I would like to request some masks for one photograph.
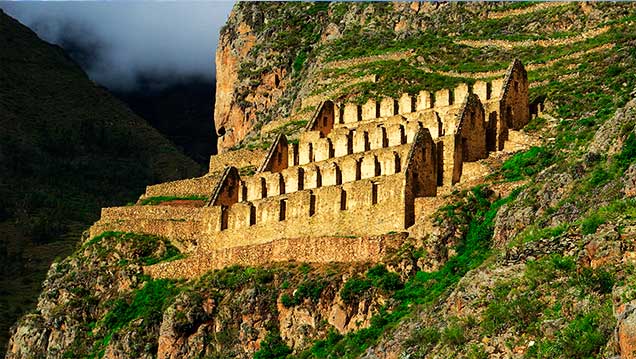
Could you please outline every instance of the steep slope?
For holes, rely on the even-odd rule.
[[[193,77],[189,77],[164,87],[156,88],[155,83],[162,79],[140,79],[139,87],[131,90],[114,92],[113,94],[124,102],[137,114],[143,118],[163,135],[171,141],[188,156],[203,166],[207,166],[211,156],[216,152],[216,134],[214,130],[214,124],[209,121],[213,117],[214,97],[214,81]]]
[[[9,326],[25,311],[32,308],[46,271],[54,258],[67,256],[85,228],[98,217],[100,207],[131,201],[144,191],[144,185],[198,175],[201,168],[177,150],[173,145],[106,91],[90,81],[84,72],[57,47],[43,42],[30,30],[0,11],[0,136],[0,313],[0,353],[5,347]]]
[[[36,312],[24,317],[14,329],[8,358],[54,357],[226,358],[571,358],[632,357],[636,346],[634,275],[636,209],[636,148],[635,5],[595,3],[445,3],[239,3],[225,28],[217,58],[220,72],[217,90],[216,124],[222,135],[219,148],[265,146],[277,131],[295,135],[317,102],[325,98],[363,103],[370,97],[394,96],[500,76],[513,57],[520,57],[528,69],[532,110],[540,113],[523,130],[540,144],[521,153],[510,153],[481,162],[493,171],[476,186],[459,186],[451,195],[435,200],[440,207],[430,216],[420,215],[401,249],[387,256],[382,263],[313,265],[290,262],[255,268],[230,267],[189,281],[152,279],[144,274],[142,266],[183,256],[164,239],[135,234],[109,233],[86,239],[78,251],[52,267]]]

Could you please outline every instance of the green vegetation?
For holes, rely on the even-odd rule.
[[[620,218],[631,220],[636,219],[636,199],[631,198],[622,199],[616,200],[607,205],[591,211],[588,215],[582,218],[580,222],[581,230],[582,234],[591,234],[595,232],[600,225],[606,223],[611,220],[616,220]]]
[[[279,332],[269,332],[265,338],[261,343],[261,349],[255,353],[253,357],[255,359],[285,359],[292,351],[285,343],[280,336]]]
[[[359,300],[361,295],[365,294],[370,289],[373,287],[377,288],[387,293],[400,289],[403,285],[398,274],[388,271],[384,265],[377,265],[367,271],[366,278],[359,278],[355,277],[348,280],[344,285],[340,292],[340,295],[344,302],[350,304]]]
[[[158,205],[162,203],[167,202],[178,200],[202,201],[208,201],[208,197],[202,196],[192,195],[194,196],[158,196],[145,198],[138,203],[141,205]]]
[[[24,313],[33,309],[47,271],[56,257],[64,258],[71,254],[84,230],[99,218],[100,208],[124,204],[134,200],[143,192],[146,185],[199,175],[202,168],[181,153],[155,130],[104,89],[94,83],[58,46],[46,43],[19,22],[2,13],[0,17],[0,99],[0,199],[0,227],[3,235],[0,239],[0,318],[0,356],[3,356],[10,326]]]
[[[549,166],[553,162],[553,157],[545,148],[539,147],[531,147],[528,151],[515,154],[503,164],[500,171],[505,179],[509,181],[515,181],[530,177]]]
[[[81,247],[83,249],[91,248],[97,256],[103,258],[114,253],[123,256],[125,251],[130,251],[132,258],[128,259],[122,259],[119,263],[120,266],[129,264],[131,261],[143,265],[150,265],[165,261],[176,260],[184,257],[180,251],[166,239],[157,236],[133,233],[117,232],[108,231],[92,238]],[[119,244],[125,246],[125,249],[113,249],[113,244]]]
[[[300,284],[295,291],[293,295],[284,294],[281,296],[281,300],[282,304],[286,307],[292,307],[296,305],[300,304],[306,299],[310,299],[313,303],[317,303],[320,298],[320,295],[325,287],[326,283],[319,281],[308,280]]]
[[[595,355],[607,342],[611,334],[614,321],[611,311],[611,300],[606,300],[611,294],[615,280],[613,273],[603,268],[596,269],[584,268],[580,271],[572,258],[554,254],[536,261],[529,261],[521,278],[498,283],[493,292],[494,298],[490,299],[480,324],[484,335],[491,335],[512,329],[519,333],[526,333],[541,338],[537,345],[529,348],[526,358],[580,358]],[[578,310],[564,327],[553,338],[544,338],[541,325],[543,318],[560,318],[565,316],[559,303],[582,299],[588,306]],[[557,300],[557,305],[550,307],[548,299]]]
[[[563,329],[559,331],[554,339],[541,339],[535,346],[531,347],[526,355],[527,358],[586,358],[596,356],[600,349],[605,346],[611,334],[611,323],[613,319],[611,308],[608,301],[608,304],[600,308],[585,314],[580,314]]]
[[[570,225],[566,223],[563,223],[556,226],[552,227],[539,228],[533,225],[528,226],[520,233],[509,243],[512,248],[514,246],[536,241],[540,239],[551,238],[557,238],[566,232],[570,227]]]
[[[417,94],[423,90],[434,92],[441,89],[452,88],[462,83],[473,84],[474,80],[469,78],[455,77],[442,75],[423,70],[408,60],[382,60],[355,66],[351,68],[340,69],[330,72],[335,74],[346,73],[355,77],[360,77],[374,74],[378,80],[374,82],[362,82],[343,87],[339,93],[334,96],[337,98],[355,94],[357,95],[348,99],[361,105],[369,98],[379,99],[383,97],[398,98],[402,93]]]
[[[164,280],[150,280],[140,289],[136,290],[131,293],[129,301],[124,299],[119,299],[114,302],[111,309],[105,316],[100,325],[110,333],[107,336],[121,329],[137,318],[143,318],[148,321],[155,322],[160,322],[165,309],[165,304],[171,301],[178,292],[177,288],[174,281]]]

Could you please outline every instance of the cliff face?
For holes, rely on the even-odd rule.
[[[435,4],[421,3],[239,3],[223,31],[218,58],[217,129],[225,133],[220,146],[266,146],[275,133],[295,134],[322,98],[365,104],[367,99],[400,96],[503,76],[512,58],[521,58],[528,71],[532,119],[523,132],[512,135],[503,154],[477,163],[490,174],[459,185],[449,196],[417,202],[416,221],[402,247],[379,263],[314,265],[290,261],[256,268],[233,267],[211,272],[189,281],[154,279],[142,271],[144,266],[183,256],[165,239],[134,234],[110,233],[86,239],[73,255],[52,266],[36,311],[24,317],[13,329],[8,358],[50,357],[269,358],[546,358],[633,357],[636,344],[634,271],[636,246],[636,102],[635,4],[539,3]]]

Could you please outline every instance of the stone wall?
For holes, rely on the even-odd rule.
[[[404,218],[405,228],[409,227],[415,223],[415,211],[414,204],[415,198],[436,196],[438,178],[437,173],[438,167],[437,163],[438,157],[436,153],[437,147],[427,129],[422,128],[417,134],[408,156],[405,174],[405,190],[404,197],[405,205]]]
[[[232,265],[257,266],[272,262],[293,261],[315,263],[350,262],[380,262],[389,251],[399,248],[408,236],[404,233],[387,235],[358,237],[310,237],[278,240],[262,244],[220,249],[209,253],[198,252],[181,261],[160,263],[152,266],[144,267],[144,272],[154,277],[171,278],[196,278],[210,270],[223,268]]]
[[[349,235],[375,235],[405,228],[403,213],[405,212],[405,178],[403,172],[394,175],[369,178],[337,185],[303,190],[251,201],[242,202],[223,210],[228,212],[226,218],[210,218],[207,222],[212,223],[216,220],[219,224],[210,228],[228,228],[220,232],[206,232],[205,237],[213,249],[267,242],[278,239],[308,236]],[[227,219],[227,223],[220,222]]]
[[[489,157],[486,142],[486,125],[484,108],[479,100],[478,96],[474,94],[467,95],[462,109],[460,113],[457,128],[454,132],[461,138],[462,152],[462,160],[468,162],[472,162]]]
[[[504,78],[488,82],[478,81],[472,88],[466,84],[432,93],[423,90],[416,96],[404,94],[397,99],[368,100],[364,105],[323,102],[296,144],[290,144],[281,133],[267,152],[242,150],[211,157],[211,176],[148,187],[147,193],[192,193],[215,185],[207,208],[194,208],[155,206],[139,206],[104,210],[100,221],[91,228],[91,236],[108,229],[166,236],[189,254],[190,258],[179,264],[164,264],[148,269],[180,276],[191,276],[186,262],[197,268],[218,268],[230,263],[258,263],[262,261],[306,258],[312,251],[325,260],[350,260],[375,256],[359,242],[347,241],[335,243],[333,247],[316,249],[314,242],[300,252],[291,254],[289,243],[280,241],[291,238],[318,238],[340,236],[380,236],[393,231],[402,231],[415,223],[416,198],[436,196],[439,185],[447,188],[461,181],[464,164],[486,158],[489,152],[502,148],[510,127],[523,126],[529,117],[527,99],[527,75],[521,63],[515,59]],[[240,176],[237,167],[260,166],[257,174]],[[351,258],[341,257],[339,243],[344,243],[341,250]],[[218,170],[222,165],[225,169],[221,175]],[[359,249],[362,254],[350,253]]]
[[[323,137],[328,135],[333,128],[335,123],[336,109],[332,101],[328,100],[321,103],[319,107],[314,114],[308,124],[306,128],[307,131],[319,131]]]
[[[528,123],[530,118],[528,102],[528,86],[527,73],[520,60],[515,59],[509,68],[504,81],[501,98],[501,117],[509,129],[517,130],[521,129]]]
[[[279,239],[311,236],[315,237],[335,235],[378,235],[405,228],[405,223],[402,215],[405,211],[405,178],[403,173],[388,176],[381,176],[338,185],[298,191],[291,193],[227,206],[223,205],[200,208],[192,208],[161,206],[134,206],[102,209],[102,217],[90,230],[91,237],[108,230],[132,232],[164,236],[170,239],[181,249],[190,249],[193,244],[209,250],[264,243]]]
[[[163,196],[180,197],[197,196],[210,197],[220,178],[222,173],[217,172],[215,173],[211,173],[205,176],[196,178],[175,181],[154,185],[147,186],[145,193],[140,199],[152,197]]]
[[[209,169],[209,173],[221,172],[228,166],[233,166],[238,168],[242,168],[250,166],[253,166],[257,168],[262,165],[267,154],[267,151],[259,149],[254,150],[244,149],[234,151],[226,152],[211,156],[210,160]]]
[[[205,220],[212,218],[220,218],[221,212],[221,207],[211,207],[197,208],[162,206],[127,206],[123,207],[103,208],[100,220],[89,229],[90,236],[94,237],[106,231],[112,231],[131,232],[163,236],[170,239],[176,247],[185,252],[192,250],[201,236],[202,229],[211,227]]]
[[[224,172],[208,204],[210,206],[231,206],[238,202],[240,187],[240,177],[238,171],[235,167],[227,167]]]
[[[288,143],[286,138],[283,134],[279,134],[276,138],[274,142],[271,146],[265,159],[261,166],[259,167],[258,172],[270,171],[271,172],[279,172],[284,169],[288,167],[289,156],[288,149]]]
[[[299,189],[309,189],[340,184],[381,175],[391,175],[402,171],[406,167],[407,155],[412,145],[404,144],[391,147],[380,148],[358,153],[354,153],[340,157],[333,157],[323,161],[310,163],[299,166],[290,167],[279,172],[265,172],[241,178],[241,192],[240,201],[248,201],[293,192]]]

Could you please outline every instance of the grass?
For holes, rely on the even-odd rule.
[[[510,242],[509,246],[512,247],[531,242],[537,241],[541,239],[552,238],[557,238],[566,232],[567,232],[570,227],[570,223],[563,223],[552,227],[540,228],[533,225],[528,226],[511,241]]]
[[[194,195],[192,196],[157,196],[145,198],[138,203],[141,205],[158,205],[162,203],[167,202],[178,200],[202,201],[206,201],[209,199],[205,196]]]
[[[528,150],[514,155],[503,163],[500,171],[504,178],[509,181],[517,181],[534,175],[543,169],[547,168],[553,162],[553,157],[544,147],[533,147]]]
[[[596,232],[599,226],[610,221],[614,221],[620,219],[632,220],[636,219],[636,199],[632,198],[625,198],[613,201],[606,205],[590,211],[587,215],[582,217],[578,222],[580,225],[581,232],[584,234],[591,234]]]
[[[579,268],[572,257],[553,254],[535,261],[528,261],[522,277],[497,283],[489,299],[480,324],[482,331],[480,335],[490,336],[513,330],[517,336],[537,338],[537,345],[529,347],[524,357],[531,358],[582,358],[595,357],[605,345],[612,334],[614,322],[611,310],[611,295],[615,280],[613,272],[605,268]],[[566,324],[553,336],[545,336],[541,325],[542,321],[551,318],[562,318]],[[563,307],[560,303],[573,301],[584,304],[569,315],[562,313]]]

